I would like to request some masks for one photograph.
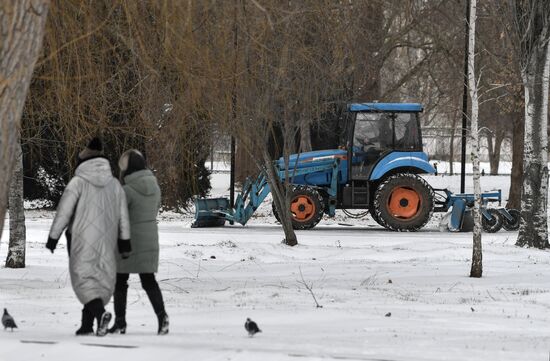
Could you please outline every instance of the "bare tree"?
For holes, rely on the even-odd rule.
[[[469,22],[469,30],[468,39],[469,43],[468,60],[468,85],[471,102],[471,114],[470,118],[471,124],[470,134],[471,148],[471,154],[473,169],[474,197],[475,199],[473,213],[474,223],[472,263],[470,277],[482,277],[482,253],[481,230],[481,195],[480,178],[479,155],[479,143],[478,120],[479,109],[478,82],[475,71],[475,54],[476,24],[476,18],[477,0],[470,0],[470,6],[468,24]]]
[[[516,245],[521,246],[537,247],[542,249],[550,247],[548,240],[547,207],[548,177],[548,104],[550,61],[550,2],[542,0],[510,0],[509,5],[514,20],[515,46],[517,50],[524,90],[525,104],[524,168],[523,185],[521,200],[521,214],[522,220]]]
[[[480,105],[479,129],[485,131],[479,135],[486,138],[490,167],[490,175],[497,175],[501,156],[501,151],[505,140],[512,139],[516,130],[510,126],[517,114],[519,108],[523,107],[521,100],[521,80],[514,50],[508,34],[505,30],[507,20],[497,8],[502,4],[495,0],[478,3],[477,37],[478,49],[478,67],[483,74],[479,87],[486,90]]]
[[[482,48],[481,60],[484,71],[483,83],[485,87],[499,87],[492,93],[493,99],[485,100],[480,108],[481,118],[480,126],[488,127],[495,134],[487,133],[492,175],[497,170],[499,158],[498,153],[498,145],[506,138],[510,138],[512,149],[512,167],[508,201],[505,208],[520,209],[520,202],[523,178],[524,119],[522,115],[524,107],[523,90],[519,60],[520,53],[517,49],[516,32],[510,25],[514,20],[509,6],[512,2],[505,2],[498,0],[493,0],[480,3],[480,10],[484,11],[478,22],[478,40]]]
[[[0,231],[3,227],[9,186],[18,144],[19,123],[35,63],[41,48],[44,26],[46,19],[49,2],[48,0],[7,0],[0,2],[0,170]]]

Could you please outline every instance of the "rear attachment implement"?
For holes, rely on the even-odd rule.
[[[473,194],[454,194],[447,189],[434,189],[435,193],[435,212],[449,212],[441,219],[440,226],[440,230],[448,230],[452,232],[469,232],[473,230],[474,224],[472,214],[475,199]],[[520,219],[520,211],[513,209],[508,209],[500,207],[502,199],[501,190],[496,191],[481,193],[482,228],[485,232],[492,233],[497,232],[503,227],[510,232],[519,229]],[[488,208],[488,204],[498,202],[498,208]]]

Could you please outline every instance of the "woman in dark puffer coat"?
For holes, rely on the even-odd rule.
[[[162,294],[154,275],[158,271],[159,255],[158,229],[156,219],[160,207],[161,193],[157,181],[151,170],[147,169],[145,159],[138,150],[129,150],[122,155],[119,161],[119,166],[121,173],[120,178],[127,198],[131,233],[132,237],[132,250],[129,257],[125,260],[118,256],[117,263],[117,276],[114,295],[115,324],[108,332],[125,334],[126,330],[126,315],[127,294],[129,274],[134,273],[139,274],[142,286],[146,292],[158,319],[158,335],[168,334],[169,328],[169,320],[165,310]]]

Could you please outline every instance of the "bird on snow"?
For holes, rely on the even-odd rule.
[[[248,317],[245,323],[245,328],[251,338],[255,334],[259,332],[262,332],[259,328],[257,324],[249,318]]]
[[[2,317],[2,325],[4,326],[4,330],[8,329],[6,328],[11,328],[12,333],[13,332],[13,328],[17,328],[17,326],[12,316],[8,314],[7,310],[8,309],[4,308],[4,313]]]

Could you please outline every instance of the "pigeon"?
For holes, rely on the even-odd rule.
[[[259,332],[262,332],[259,328],[257,324],[249,318],[248,317],[245,323],[245,328],[251,338],[255,334]]]
[[[4,313],[2,317],[2,325],[4,326],[4,330],[8,329],[6,328],[11,328],[12,333],[13,332],[13,328],[17,328],[17,326],[12,316],[8,314],[7,310],[8,309],[4,308]]]

